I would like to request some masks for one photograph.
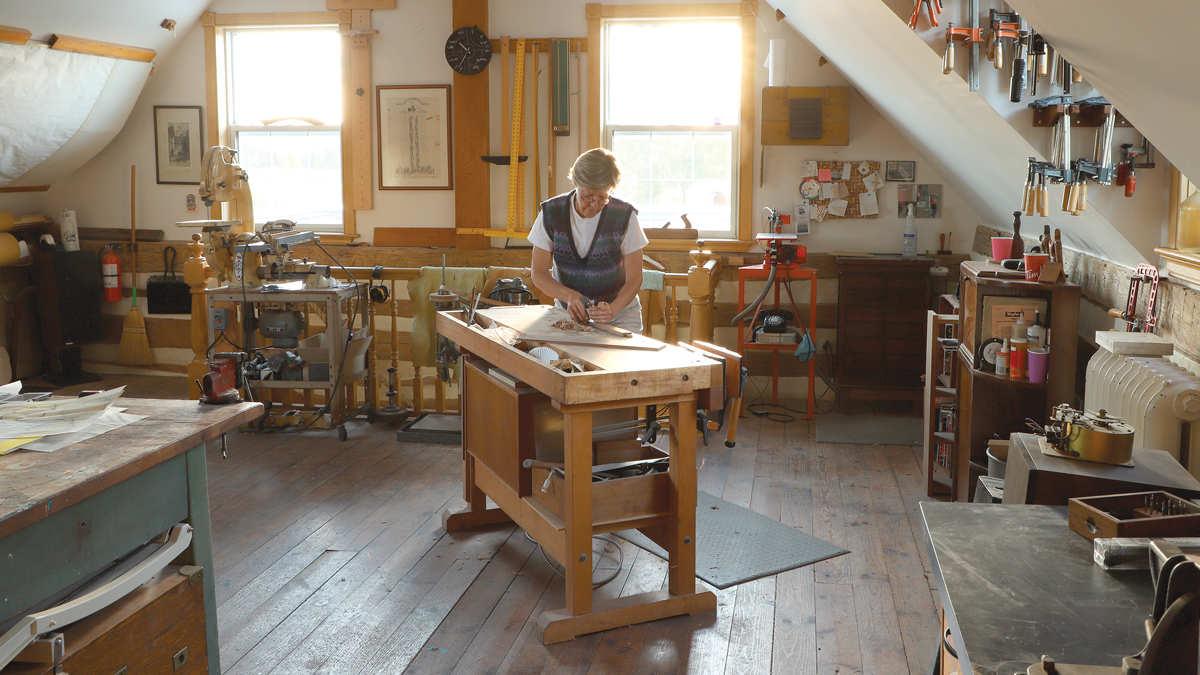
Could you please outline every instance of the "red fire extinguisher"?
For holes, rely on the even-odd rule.
[[[104,301],[109,302],[119,302],[122,298],[122,293],[120,277],[121,273],[120,266],[120,258],[111,247],[105,247],[105,251],[101,258]]]

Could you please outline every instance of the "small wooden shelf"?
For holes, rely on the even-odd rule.
[[[1003,377],[981,370],[972,369],[970,371],[973,377],[1000,383],[1016,386],[1042,390],[1046,389],[1046,383],[1034,383],[1027,380],[1015,380],[1007,377]]]
[[[938,395],[951,396],[955,396],[957,392],[957,388],[953,387],[935,387],[935,390]]]
[[[954,434],[951,432],[932,432],[933,437],[942,441],[945,443],[953,443],[955,439],[954,438]]]

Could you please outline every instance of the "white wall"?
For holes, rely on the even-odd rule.
[[[203,211],[188,213],[184,206],[187,194],[195,194],[195,187],[155,184],[152,113],[153,105],[205,105],[202,29],[197,26],[179,37],[172,56],[158,64],[124,129],[111,144],[86,166],[42,196],[0,199],[18,213],[36,209],[55,216],[62,208],[76,208],[82,227],[128,227],[128,166],[138,164],[138,227],[167,230],[167,238],[182,238],[175,221],[202,218]],[[756,224],[763,205],[788,211],[797,192],[799,163],[804,159],[916,160],[919,182],[941,183],[941,177],[857,94],[851,105],[851,144],[847,147],[768,147],[766,154],[766,180],[758,189],[760,147],[756,141],[753,164]],[[375,85],[449,83],[453,75],[442,54],[451,24],[448,2],[399,2],[396,10],[373,12],[373,26],[381,32],[372,38],[372,80]],[[490,36],[575,37],[587,35],[583,0],[492,0]],[[455,210],[452,191],[375,191],[373,211],[358,211],[358,230],[368,242],[375,227],[451,227]],[[846,249],[899,252],[903,219],[895,215],[896,184],[888,184],[881,194],[881,215],[878,219],[832,220],[819,224],[805,242],[814,252]],[[817,68],[818,53],[788,25],[775,22],[769,5],[759,3],[764,19],[756,34],[757,60],[765,58],[769,38],[789,40],[788,84],[845,86],[845,82],[831,67]],[[937,232],[954,231],[955,249],[965,251],[979,218],[947,187],[943,187],[944,218],[918,221],[922,249],[935,249]],[[321,0],[257,0],[253,2],[216,1],[209,9],[216,12],[307,11],[324,9]],[[492,168],[493,224],[503,224],[507,169]],[[492,80],[492,152],[500,152],[499,87],[498,59],[487,71]],[[580,146],[575,135],[558,138],[559,189],[567,189],[565,173]],[[548,112],[548,59],[543,55],[542,129]],[[572,87],[586,106],[586,58],[580,67],[585,84],[580,88],[572,69]],[[756,67],[756,91],[766,83],[766,68]],[[547,134],[541,133],[541,157],[547,157]],[[543,199],[551,195],[543,170]],[[532,182],[526,190],[532,200]],[[582,131],[575,121],[573,133]]]

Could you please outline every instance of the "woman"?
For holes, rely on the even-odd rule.
[[[637,210],[631,204],[610,196],[620,182],[620,170],[615,155],[606,149],[598,148],[587,151],[577,159],[567,175],[576,189],[543,202],[528,238],[533,245],[532,280],[539,289],[555,298],[575,321],[609,324],[634,332],[642,331],[641,307],[638,295],[642,282],[641,251],[649,242],[638,221]],[[587,307],[588,299],[596,304]]]

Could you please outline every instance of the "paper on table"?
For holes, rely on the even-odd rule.
[[[110,408],[105,411],[93,422],[85,428],[74,432],[60,434],[25,443],[20,446],[21,449],[39,452],[51,452],[87,440],[146,418],[148,416],[128,414],[116,408]]]
[[[16,381],[0,386],[0,394],[15,395],[20,393],[22,386],[22,381]]]
[[[849,195],[849,191],[845,183],[841,182],[833,184],[833,197],[839,199],[846,199]]]
[[[0,440],[0,456],[5,455],[18,449],[24,444],[30,442],[38,440],[41,437],[22,437],[13,439]]]
[[[829,202],[828,209],[829,214],[840,217],[844,216],[848,205],[848,201],[841,199],[833,199]]]
[[[119,398],[124,391],[124,386],[94,395],[73,399],[54,399],[42,401],[0,404],[0,439],[46,436],[79,431],[95,420]]]
[[[800,176],[802,178],[813,177],[817,175],[818,171],[817,161],[805,161],[801,163]]]
[[[834,198],[833,189],[833,184],[826,182],[821,184],[822,190],[821,199],[826,200]]]
[[[878,201],[875,192],[865,192],[860,194],[858,199],[859,203],[859,212],[861,216],[878,215]]]

